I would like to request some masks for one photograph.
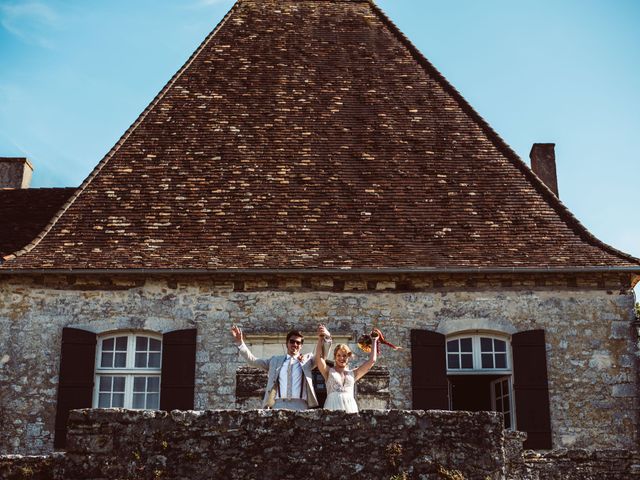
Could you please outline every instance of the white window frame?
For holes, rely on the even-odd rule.
[[[510,406],[510,421],[511,425],[510,430],[515,430],[517,423],[517,417],[515,409],[515,404],[513,384],[513,363],[511,341],[511,336],[494,332],[475,330],[474,331],[458,332],[445,337],[446,372],[447,376],[466,375],[499,375],[500,377],[490,382],[490,396],[493,411],[496,411],[496,400],[494,388],[495,383],[506,379],[508,383]],[[505,342],[506,364],[506,368],[482,368],[481,338],[485,338],[496,339]],[[449,359],[448,342],[454,340],[459,340],[464,338],[471,338],[472,342],[472,369],[464,369],[460,368],[454,369],[449,369]],[[448,382],[449,392],[449,408],[452,409],[452,395],[451,382]]]
[[[507,428],[510,430],[516,430],[516,423],[515,406],[513,385],[512,383],[513,379],[511,375],[505,375],[494,380],[490,382],[492,410],[496,412],[500,413],[504,416],[504,411],[497,410],[497,399],[495,393],[495,384],[505,381],[507,382],[507,386],[509,399],[510,427]]]
[[[139,377],[157,377],[159,380],[158,384],[159,394],[161,389],[161,372],[163,348],[162,341],[162,335],[155,332],[125,330],[127,331],[114,331],[98,335],[95,361],[94,376],[94,382],[92,408],[104,408],[99,406],[100,380],[100,376],[116,376],[125,377],[124,403],[122,408],[133,409],[133,396],[134,378]],[[160,341],[160,367],[135,367],[136,337],[144,337],[154,339]],[[127,337],[127,344],[126,363],[124,368],[114,367],[101,367],[102,351],[103,340],[114,339],[118,337]]]
[[[483,332],[475,332],[468,332],[458,333],[446,337],[445,349],[446,359],[447,375],[470,375],[477,374],[484,375],[488,374],[503,375],[512,375],[512,357],[511,340],[509,336],[500,335],[495,333]],[[506,346],[506,368],[482,368],[481,357],[481,338],[487,338],[499,340],[505,342]],[[464,338],[471,338],[472,342],[472,360],[473,368],[469,369],[457,368],[449,368],[449,359],[448,342],[454,340],[459,340]]]

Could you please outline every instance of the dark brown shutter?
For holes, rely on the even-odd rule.
[[[449,410],[448,385],[446,372],[445,349],[445,336],[436,332],[421,330],[411,330],[413,409],[440,409]]]
[[[63,328],[57,406],[55,425],[54,448],[64,448],[66,444],[67,423],[70,409],[91,408],[93,391],[95,360],[96,335],[91,332],[73,328]]]
[[[194,408],[195,371],[196,351],[196,329],[189,329],[170,332],[163,335],[163,342],[160,407],[161,410],[190,410]]]
[[[512,338],[514,382],[517,426],[518,430],[527,432],[528,437],[524,444],[524,449],[548,449],[552,448],[546,353],[544,330],[532,330],[514,334]]]

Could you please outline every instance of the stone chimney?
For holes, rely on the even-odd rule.
[[[551,143],[534,143],[530,151],[531,169],[554,194],[559,198],[557,178],[555,156],[555,144]]]
[[[33,167],[27,158],[13,157],[0,157],[0,189],[7,188],[18,189],[29,188],[33,170]]]

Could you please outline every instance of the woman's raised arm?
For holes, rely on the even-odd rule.
[[[315,359],[316,365],[326,382],[328,376],[328,369],[326,361],[323,350],[324,349],[326,329],[324,325],[318,325],[318,339],[315,351]]]
[[[371,349],[368,360],[357,368],[354,373],[356,381],[366,374],[373,366],[377,362],[377,357],[378,341],[379,337],[376,335],[372,335]]]

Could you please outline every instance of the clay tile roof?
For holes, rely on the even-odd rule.
[[[603,244],[592,236],[372,2],[351,0],[240,0],[98,165],[45,235],[5,261],[2,269],[300,269],[583,268],[639,268],[640,261]]]
[[[56,213],[74,192],[76,188],[38,188],[36,189],[0,189],[0,257],[7,255],[28,245],[45,227]]]

